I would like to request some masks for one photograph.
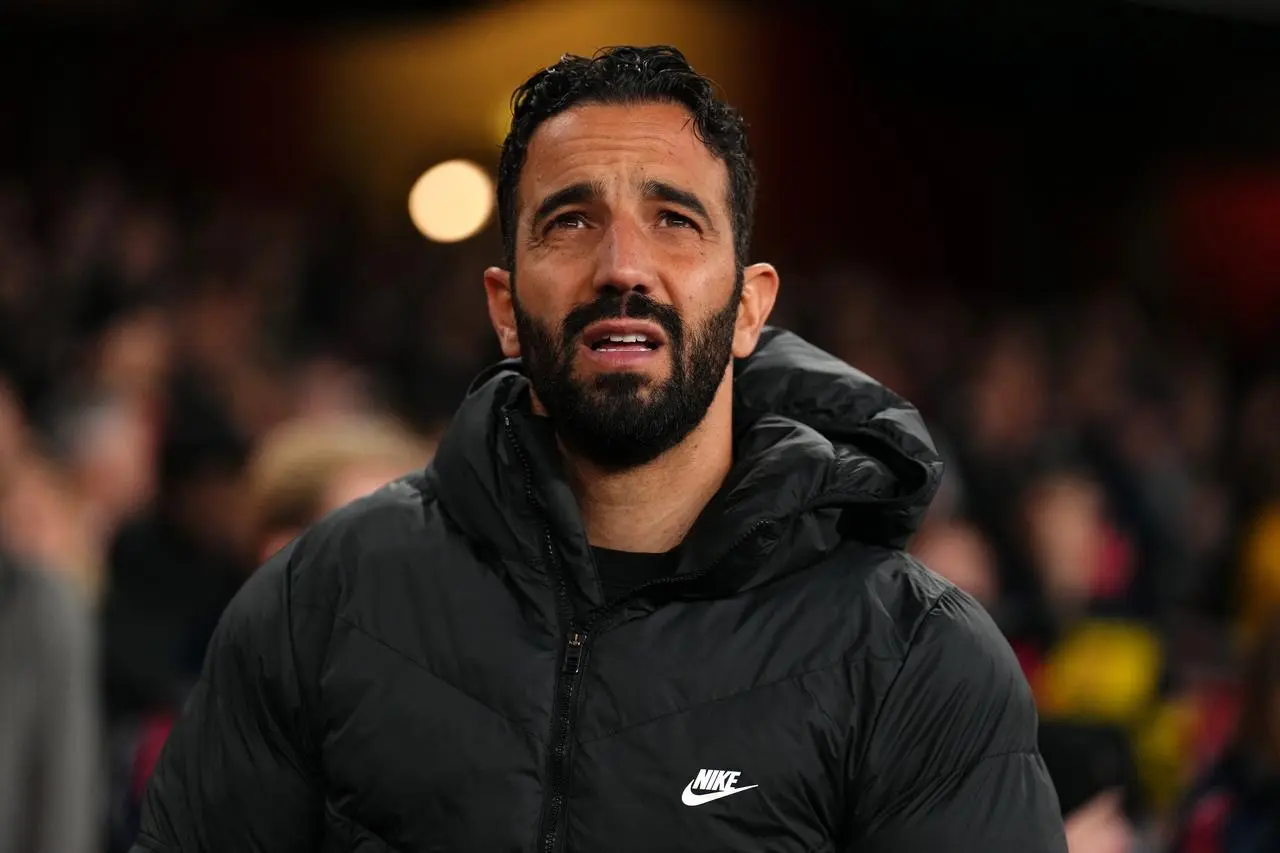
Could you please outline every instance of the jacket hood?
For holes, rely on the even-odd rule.
[[[943,466],[917,409],[870,377],[787,331],[766,327],[752,356],[734,362],[735,463],[722,487],[698,519],[682,547],[681,573],[719,565],[740,587],[804,567],[850,538],[869,546],[901,549],[917,529],[940,483]],[[427,476],[450,518],[474,541],[505,556],[540,563],[545,556],[545,535],[550,530],[567,561],[591,564],[590,549],[563,469],[549,420],[531,414],[528,381],[517,359],[496,364],[477,378],[440,445]]]

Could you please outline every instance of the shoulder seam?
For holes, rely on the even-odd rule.
[[[865,736],[860,738],[858,761],[859,774],[866,763],[866,753],[878,730],[883,712],[888,702],[888,698],[894,691],[906,667],[907,660],[916,643],[918,637],[928,619],[935,613],[950,590],[946,589],[934,600],[912,628],[905,652],[899,660],[896,672],[881,697]]]
[[[929,573],[941,587],[936,590],[936,596],[931,601],[925,596],[924,600],[927,605],[916,620],[910,627],[910,632],[906,639],[905,648],[901,657],[904,662],[907,656],[914,647],[922,630],[927,622],[938,610],[945,600],[957,600],[958,588],[935,575],[921,562],[905,551],[898,549],[892,552],[901,563],[903,567]]]

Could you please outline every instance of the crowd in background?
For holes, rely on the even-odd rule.
[[[0,183],[0,565],[50,578],[69,595],[29,644],[73,660],[66,637],[82,635],[95,663],[98,719],[67,719],[87,746],[65,777],[99,782],[45,795],[88,804],[97,849],[128,848],[142,786],[176,709],[199,671],[204,647],[223,607],[255,565],[318,515],[430,460],[433,443],[475,373],[498,356],[483,305],[480,270],[499,256],[492,234],[459,246],[431,247],[408,228],[378,232],[330,209],[290,211],[228,198],[178,198],[104,174],[51,189]],[[955,283],[927,288],[860,269],[852,258],[837,262],[779,259],[784,291],[775,318],[892,387],[921,408],[948,463],[943,489],[912,549],[922,561],[978,598],[1001,624],[1025,668],[1045,722],[1041,743],[1067,811],[1102,809],[1140,835],[1154,826],[1191,853],[1232,820],[1246,833],[1280,811],[1280,514],[1280,364],[1235,364],[1192,318],[1145,304],[1120,282],[1016,302]],[[0,722],[15,679],[14,662],[0,654]]]

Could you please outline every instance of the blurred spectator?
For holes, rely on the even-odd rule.
[[[243,473],[251,441],[239,431],[224,400],[193,372],[183,372],[166,387],[167,401],[158,426],[161,434],[155,457],[155,502],[120,526],[108,546],[108,581],[100,616],[105,709],[110,741],[110,849],[125,849],[136,833],[137,800],[155,752],[163,742],[171,720],[198,677],[207,644],[220,615],[254,564],[246,548]]]
[[[139,566],[122,565],[124,581],[108,617],[107,629],[117,631],[109,640],[118,664],[107,672],[112,681],[117,744],[114,836],[116,847],[127,850],[136,832],[140,798],[166,738],[182,696],[195,673],[211,623],[239,579],[229,565],[208,567],[203,586],[185,595],[169,586],[149,598],[135,585],[135,576],[151,577],[159,584],[191,583],[200,578],[198,566],[181,567],[172,562],[181,552],[156,548],[163,539],[142,538]],[[429,463],[434,444],[419,437],[395,419],[348,411],[345,406],[325,407],[276,426],[262,438],[229,500],[244,506],[245,554],[240,563],[244,571],[261,562],[323,515]],[[163,605],[182,609],[179,617],[148,615],[152,626],[129,628],[128,616]],[[141,643],[177,643],[166,648],[186,650],[186,659],[141,654]],[[184,538],[181,518],[171,518],[164,527],[175,540]],[[218,587],[215,572],[223,572],[226,585]],[[128,598],[119,600],[125,590],[134,590]]]
[[[911,546],[911,552],[929,568],[972,596],[991,612],[997,605],[999,589],[994,553],[979,530],[974,526],[958,521],[941,521],[924,526]]]
[[[224,403],[208,392],[194,376],[186,376],[174,388],[159,449],[158,472],[159,501],[151,511],[121,527],[110,547],[110,575],[103,616],[107,711],[113,719],[179,704],[200,670],[206,644],[220,614],[245,577],[253,559],[245,550],[242,472],[251,447],[233,423]]]
[[[61,576],[89,599],[96,599],[102,587],[104,574],[104,544],[86,506],[74,489],[65,470],[60,466],[33,452],[27,452],[14,463],[0,482],[0,538],[18,558],[41,566]]]
[[[1241,592],[1240,633],[1244,643],[1254,643],[1268,627],[1268,619],[1274,618],[1280,606],[1280,500],[1261,510],[1246,530],[1241,569]]]
[[[98,538],[108,540],[121,525],[143,512],[154,500],[156,487],[154,465],[156,446],[154,421],[141,399],[123,394],[85,394],[60,406],[48,428],[55,453],[68,472],[71,487],[84,505],[88,520]]]
[[[1106,792],[1097,796],[1068,816],[1065,825],[1069,853],[1133,853],[1136,836],[1134,829],[1123,812],[1120,795],[1113,792]]]
[[[303,418],[280,425],[263,439],[250,465],[247,492],[253,518],[253,535],[258,561],[264,561],[320,517],[429,463],[433,450],[431,443],[418,438],[395,420],[371,416],[339,416]]]
[[[1133,853],[1138,835],[1132,816],[1136,811],[1139,788],[1133,753],[1124,731],[1114,726],[1071,722],[1048,722],[1041,725],[1039,741],[1041,751],[1056,787],[1065,822],[1070,853]]]
[[[74,589],[54,575],[21,565],[0,553],[0,815],[0,853],[88,853],[99,849],[101,802],[100,746],[93,635],[89,610]]]
[[[93,353],[93,372],[88,381],[104,393],[133,401],[140,406],[153,407],[160,401],[172,362],[173,332],[166,313],[153,306],[145,305],[121,315],[106,326]]]
[[[1050,437],[1047,402],[1048,382],[1043,337],[1035,325],[1017,318],[992,331],[987,345],[977,355],[971,371],[961,377],[965,389],[955,403],[960,409],[951,432],[955,471],[962,483],[965,514],[985,533],[997,555],[1000,588],[1016,608],[1028,608],[1037,600],[1038,590],[1028,567],[1021,543],[1018,505],[1027,480]]]
[[[1265,629],[1256,640],[1246,672],[1244,705],[1235,738],[1224,754],[1195,785],[1182,810],[1173,848],[1174,853],[1269,853],[1280,849],[1280,608],[1272,611]]]
[[[1130,578],[1131,564],[1126,546],[1108,520],[1104,492],[1096,480],[1084,473],[1066,470],[1042,475],[1028,487],[1022,505],[1027,551],[1036,579],[1044,593],[1052,617],[1058,625],[1067,624],[1085,614],[1095,600],[1121,596]]]

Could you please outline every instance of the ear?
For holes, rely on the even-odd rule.
[[[514,296],[511,285],[510,272],[497,267],[486,268],[483,276],[489,315],[501,349],[506,358],[517,358],[521,353],[515,317]]]
[[[758,263],[747,267],[744,271],[744,281],[735,328],[732,351],[735,358],[745,358],[755,350],[761,330],[767,321],[775,303],[780,282],[777,271],[770,264]]]

